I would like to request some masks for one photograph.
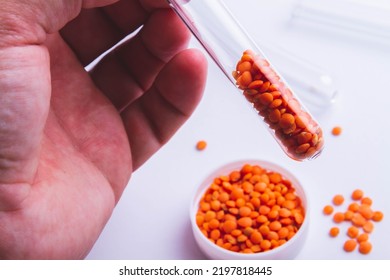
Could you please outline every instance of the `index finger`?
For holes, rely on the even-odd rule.
[[[149,11],[154,9],[167,8],[169,7],[168,1],[166,0],[139,0],[140,4],[147,10]]]

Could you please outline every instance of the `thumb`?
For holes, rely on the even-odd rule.
[[[0,145],[0,211],[14,208],[28,195],[30,186],[33,182],[37,169],[41,144],[46,121],[49,112],[51,89],[50,64],[49,54],[44,44],[47,33],[56,32],[72,19],[78,15],[83,7],[92,7],[105,5],[115,2],[115,0],[91,0],[87,1],[77,0],[38,0],[26,1],[2,0],[0,7]]]
[[[41,44],[45,39],[47,33],[52,33],[57,31],[79,14],[82,8],[93,8],[108,5],[116,2],[119,0],[33,0],[29,1],[11,0],[2,0],[0,7],[0,16],[1,20],[0,29],[0,47],[5,44],[25,43],[32,44]]]

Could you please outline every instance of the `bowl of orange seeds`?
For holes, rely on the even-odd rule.
[[[309,207],[306,195],[302,186],[295,176],[280,166],[267,161],[253,160],[232,162],[219,168],[210,174],[200,185],[196,192],[191,207],[191,221],[195,240],[202,251],[209,259],[242,259],[246,260],[265,259],[293,259],[298,253],[303,245],[307,235],[308,221],[307,215]]]

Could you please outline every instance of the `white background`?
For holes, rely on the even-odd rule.
[[[207,87],[201,103],[190,119],[167,144],[134,174],[104,231],[87,258],[94,259],[204,259],[193,238],[189,216],[189,209],[195,189],[210,172],[224,164],[237,160],[260,159],[271,161],[288,169],[299,178],[307,192],[311,207],[310,213],[309,236],[297,259],[390,259],[390,244],[388,240],[390,232],[390,169],[387,161],[390,156],[390,56],[390,45],[370,40],[364,36],[359,36],[292,21],[291,16],[294,0],[227,0],[226,2],[240,22],[260,45],[263,40],[269,40],[297,55],[324,68],[336,79],[339,92],[336,103],[320,110],[316,109],[311,112],[323,128],[326,143],[325,150],[319,158],[309,162],[295,162],[284,154],[254,111],[249,108],[244,99],[210,59]],[[338,193],[345,195],[348,203],[350,193],[358,187],[374,200],[373,209],[384,211],[384,221],[375,224],[375,229],[370,238],[373,245],[371,254],[363,256],[357,252],[345,253],[341,247],[346,238],[344,226],[338,238],[333,239],[328,236],[329,228],[334,225],[329,217],[322,215],[322,209]],[[200,152],[195,149],[196,142],[202,139],[208,142],[207,150]],[[343,126],[343,134],[338,137],[331,136],[331,129],[337,125]],[[197,42],[193,41],[191,46],[199,48]]]

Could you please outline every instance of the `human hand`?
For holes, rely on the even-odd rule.
[[[202,54],[194,50],[185,50],[190,35],[185,26],[163,0],[37,0],[31,1],[3,0],[0,7],[0,259],[76,259],[86,257],[110,216],[132,173],[136,169],[167,141],[190,115],[199,101],[203,92],[206,74],[206,61]],[[141,25],[142,29],[136,36],[107,56],[89,73],[83,68],[98,56]]]

